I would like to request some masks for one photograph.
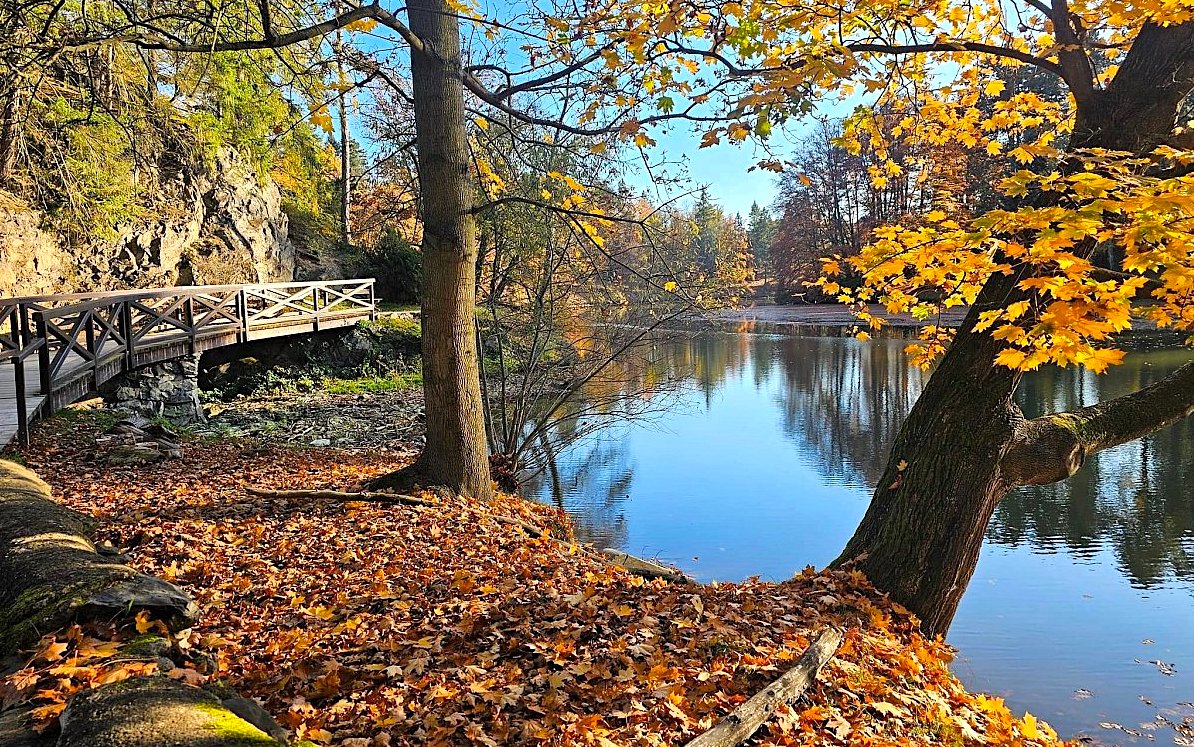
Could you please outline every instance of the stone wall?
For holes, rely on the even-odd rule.
[[[234,151],[222,149],[212,165],[194,173],[184,173],[158,189],[147,212],[157,217],[134,225],[119,226],[114,240],[71,242],[52,230],[52,219],[7,194],[0,192],[0,296],[22,295],[184,285],[290,281],[295,277],[295,250],[288,237],[288,219],[282,208],[282,195],[273,181],[262,182]]]

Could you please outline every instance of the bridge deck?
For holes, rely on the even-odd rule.
[[[138,367],[193,354],[217,347],[265,338],[309,333],[346,326],[376,315],[373,279],[359,280],[224,286],[194,286],[152,290],[0,299],[0,448],[16,438],[28,439],[28,420],[48,416],[113,377]]]

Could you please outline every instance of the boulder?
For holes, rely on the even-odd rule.
[[[171,584],[140,573],[97,552],[90,538],[92,520],[51,500],[49,486],[25,467],[0,459],[0,655],[11,653],[75,618],[109,619],[146,610],[180,628],[191,626],[199,610],[187,594]]]
[[[202,689],[163,677],[143,677],[107,685],[74,696],[61,716],[61,732],[56,747],[231,747],[275,747],[284,744],[231,711],[214,695]]]

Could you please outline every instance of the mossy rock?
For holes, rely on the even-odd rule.
[[[119,654],[121,658],[138,659],[156,659],[166,656],[170,650],[171,646],[170,642],[161,636],[150,634],[146,634],[137,636],[121,647]]]
[[[277,747],[282,744],[224,707],[216,696],[202,689],[161,677],[135,678],[82,693],[71,700],[61,718],[62,731],[57,743],[58,747],[242,747]]]
[[[123,616],[131,617],[142,608],[183,628],[192,622],[199,611],[188,595],[167,582],[146,576],[98,554],[89,537],[93,525],[90,519],[51,500],[49,487],[27,468],[0,459],[0,654],[10,653],[75,618],[108,619]]]

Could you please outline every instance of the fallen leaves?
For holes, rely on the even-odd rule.
[[[1016,719],[998,699],[969,695],[949,671],[950,647],[918,635],[915,618],[874,591],[857,571],[805,572],[786,582],[696,585],[644,580],[569,547],[568,517],[558,510],[501,494],[492,504],[443,499],[433,506],[399,506],[244,494],[242,483],[265,489],[357,489],[367,479],[397,466],[382,454],[276,448],[248,450],[228,441],[188,442],[186,459],[147,468],[92,471],[80,436],[77,449],[69,438],[30,449],[25,457],[67,504],[99,517],[102,533],[127,552],[139,568],[187,587],[204,609],[201,622],[178,649],[203,664],[179,668],[181,677],[216,677],[259,700],[298,738],[340,745],[440,744],[671,745],[689,740],[782,674],[827,623],[849,629],[840,650],[801,704],[782,710],[755,743],[781,745],[1056,744],[1052,730],[1030,716]],[[47,721],[62,699],[36,700],[45,666],[8,683],[5,698],[34,699]],[[33,654],[44,659],[80,658],[79,645],[56,638]],[[531,537],[509,518],[551,530],[547,537]],[[94,686],[90,674],[71,687]]]
[[[177,657],[184,665],[178,666],[154,652],[138,651],[136,628],[140,628],[143,617],[139,616],[136,626],[116,627],[110,624],[75,625],[43,637],[21,668],[0,680],[0,710],[27,703],[35,732],[44,732],[54,727],[71,697],[82,691],[129,679],[164,672],[169,676],[200,684],[207,681],[207,676],[195,670],[184,654]],[[172,648],[177,652],[179,643],[189,640],[194,634],[188,630],[161,640],[161,654]]]

